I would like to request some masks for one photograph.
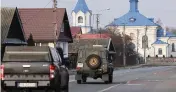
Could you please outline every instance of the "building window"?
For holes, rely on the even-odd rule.
[[[148,36],[144,35],[142,38],[142,48],[148,48]]]
[[[63,23],[61,28],[61,32],[64,32],[64,23]]]
[[[161,55],[162,55],[162,48],[159,48],[158,50],[158,54]]]
[[[175,52],[175,45],[176,44],[172,43],[172,52]]]
[[[83,23],[83,18],[84,17],[80,16],[78,18],[78,23]]]

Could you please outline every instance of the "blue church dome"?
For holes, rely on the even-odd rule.
[[[86,0],[78,0],[78,1],[73,11],[76,13],[79,13],[77,12],[82,11],[84,13],[86,13],[90,11],[85,1]]]
[[[157,30],[157,37],[163,37],[164,35],[164,30],[161,28]]]
[[[156,25],[158,24],[154,23],[154,19],[152,18],[148,18],[143,15],[140,13],[139,14],[138,5],[138,0],[130,0],[130,9],[128,13],[119,18],[115,20],[110,24],[108,26],[118,25],[120,26],[124,26],[124,24],[127,26],[158,26]]]

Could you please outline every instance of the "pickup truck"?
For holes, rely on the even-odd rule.
[[[2,60],[2,63],[0,67],[1,74],[1,88],[2,88],[1,92],[3,91],[8,92],[14,92],[12,91],[18,92],[25,91],[29,92],[33,92],[33,90],[42,90],[46,92],[68,92],[68,86],[69,76],[67,68],[61,65],[62,61],[62,60],[58,52],[55,48],[47,47],[43,47],[25,46],[7,46],[5,50],[4,56]]]

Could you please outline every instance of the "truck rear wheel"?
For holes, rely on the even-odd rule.
[[[109,74],[109,83],[112,83],[113,81],[113,75],[111,74]]]
[[[88,82],[87,81],[87,77],[84,77],[82,78],[84,83]]]
[[[113,76],[114,75],[110,74],[108,76],[108,81],[105,81],[105,84],[108,84],[113,82]]]
[[[77,80],[77,84],[81,84],[81,80]]]

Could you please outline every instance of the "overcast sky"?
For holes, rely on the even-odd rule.
[[[162,22],[167,26],[176,27],[176,0],[139,0],[139,7],[140,13],[141,13],[147,17],[155,18],[155,20],[161,19]],[[102,26],[106,25],[111,22],[114,18],[117,18],[123,15],[129,11],[129,0],[86,0],[86,1],[88,5],[89,9],[93,11],[93,13],[102,13],[100,23]],[[52,0],[1,0],[1,5],[6,7],[10,7],[27,8],[39,8],[52,7]],[[71,19],[71,12],[75,6],[77,1],[78,0],[57,0],[58,2],[58,7],[66,8],[69,16],[69,19]],[[109,8],[112,10],[108,11],[100,11],[105,9],[107,8]]]

